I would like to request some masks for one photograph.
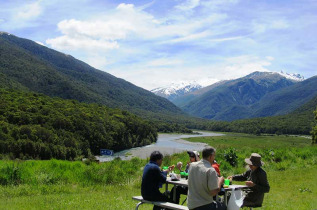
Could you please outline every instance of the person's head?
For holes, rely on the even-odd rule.
[[[211,147],[207,147],[203,149],[202,153],[203,159],[207,160],[208,161],[212,164],[214,162],[215,158],[216,151],[215,148]]]
[[[200,156],[198,152],[196,151],[187,151],[187,153],[188,153],[190,158],[190,162],[196,162],[200,160]]]
[[[253,171],[257,169],[257,168],[262,166],[263,165],[265,164],[261,161],[261,157],[260,155],[256,153],[252,153],[250,157],[251,158],[246,158],[245,161],[249,166],[249,168]]]
[[[158,151],[153,151],[150,156],[150,161],[156,162],[160,167],[162,165],[163,157],[162,153]]]

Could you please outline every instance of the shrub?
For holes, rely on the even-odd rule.
[[[238,158],[236,154],[236,149],[231,147],[229,148],[228,149],[224,151],[224,157],[227,162],[230,163],[231,166],[237,166],[237,158]]]

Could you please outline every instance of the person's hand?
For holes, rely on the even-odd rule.
[[[168,172],[173,171],[175,167],[174,165],[168,167]]]
[[[248,187],[252,187],[256,185],[251,181],[246,181],[245,183]]]
[[[178,162],[176,167],[181,171],[182,166],[182,162]]]
[[[227,179],[231,180],[229,181],[232,182],[232,176],[228,176]]]

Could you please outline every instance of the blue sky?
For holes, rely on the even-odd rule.
[[[155,0],[151,1],[87,0],[11,0],[9,1],[0,1],[0,31],[8,32],[17,36],[33,40],[46,46],[70,55],[87,63],[96,68],[107,72],[149,90],[162,86],[183,81],[195,81],[206,84],[226,79],[232,79],[244,76],[255,71],[266,71],[298,73],[307,78],[317,75],[317,0],[208,0]]]

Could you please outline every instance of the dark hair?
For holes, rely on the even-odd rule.
[[[210,156],[216,151],[215,148],[211,147],[207,147],[203,149],[202,153],[203,159],[206,159]]]
[[[157,151],[153,151],[150,156],[150,161],[152,161],[156,162],[158,160],[163,159],[163,156],[161,152]]]

